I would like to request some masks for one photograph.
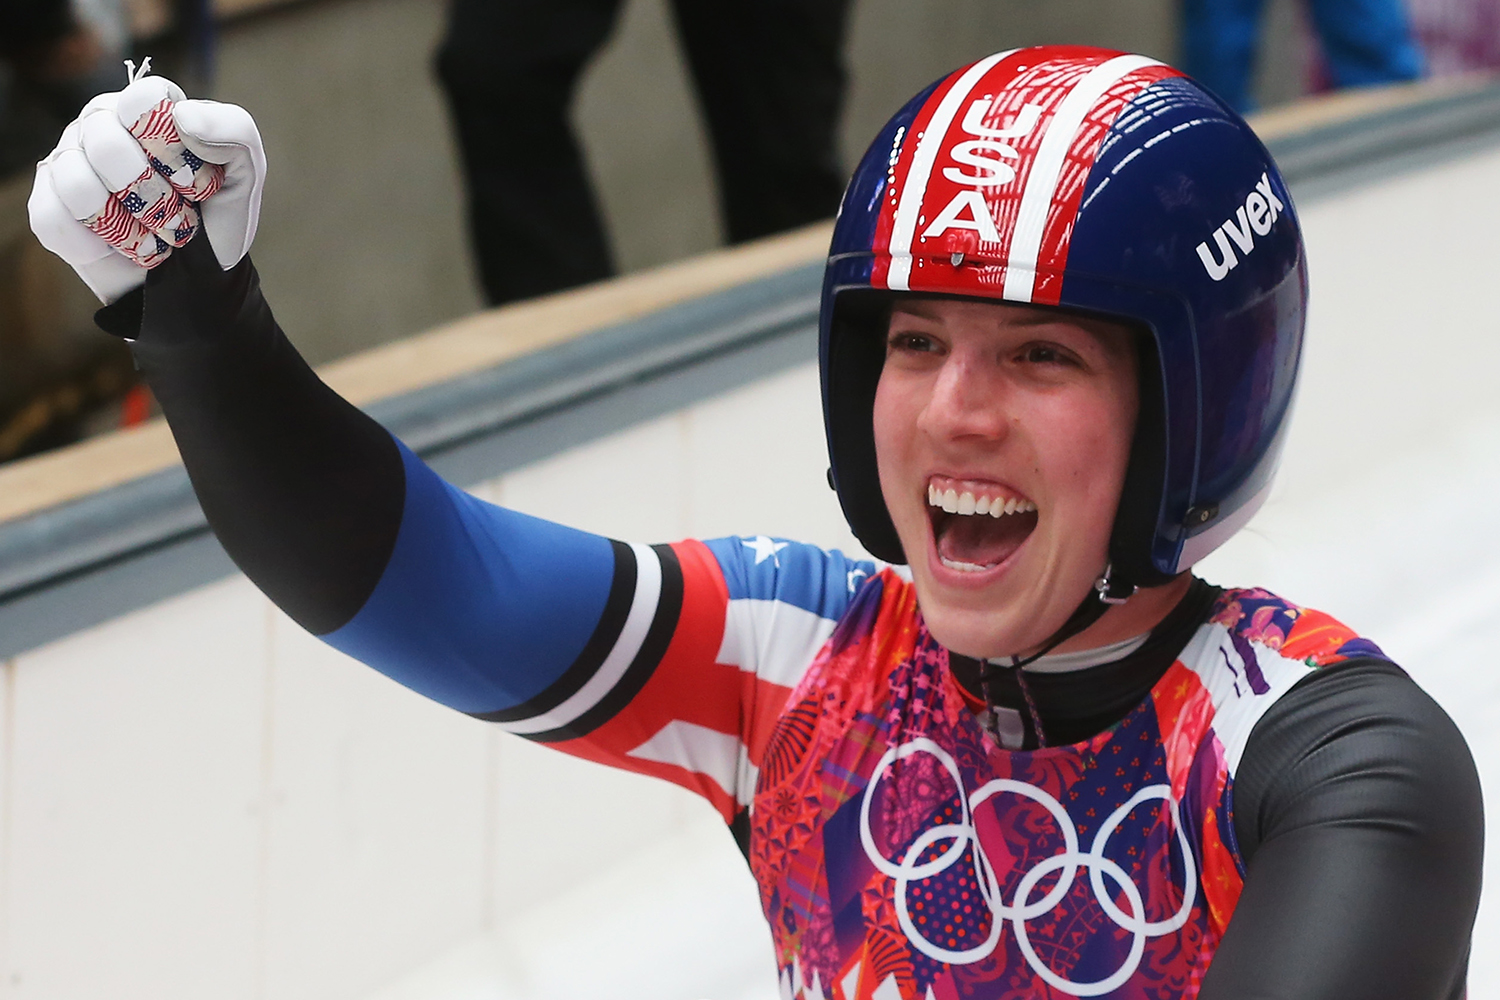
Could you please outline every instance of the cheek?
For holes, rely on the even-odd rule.
[[[921,405],[919,396],[902,379],[883,377],[877,387],[872,414],[873,432],[878,476],[882,497],[898,534],[908,548],[916,544],[916,533],[925,523],[925,507],[915,501],[917,491],[910,487],[915,467],[920,464],[918,420]]]
[[[887,368],[877,385],[872,414],[873,435],[878,467],[883,483],[888,470],[896,467],[910,446],[916,423],[911,394],[898,378],[891,377]]]
[[[1107,398],[1078,401],[1084,404],[1061,407],[1036,424],[1045,429],[1046,439],[1038,448],[1039,455],[1049,457],[1053,483],[1063,494],[1058,499],[1069,498],[1088,507],[1107,507],[1111,517],[1123,485],[1134,433],[1134,408],[1132,399]]]
[[[1100,452],[1101,463],[1112,473],[1113,495],[1116,501],[1123,486],[1133,444],[1138,413],[1138,391],[1132,371],[1127,382],[1115,386],[1115,392],[1110,395],[1101,407],[1099,427],[1103,430]]]

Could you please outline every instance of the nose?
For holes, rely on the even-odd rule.
[[[971,352],[957,351],[946,358],[932,385],[932,393],[919,418],[919,429],[939,440],[999,441],[1006,436],[1010,423],[1006,386],[993,360]]]

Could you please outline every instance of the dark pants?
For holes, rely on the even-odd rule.
[[[597,280],[613,273],[608,243],[568,114],[582,68],[610,34],[621,0],[451,0],[448,32],[438,52],[437,66],[455,122],[469,190],[469,220],[486,296],[495,304]],[[845,84],[841,51],[848,0],[673,0],[674,16],[710,130],[729,241],[740,242],[830,216],[836,211],[843,181],[836,152],[836,131]]]

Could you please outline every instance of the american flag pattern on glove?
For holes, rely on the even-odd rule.
[[[172,100],[164,98],[125,126],[146,155],[148,167],[126,187],[113,191],[102,211],[83,221],[86,226],[127,257],[146,268],[154,268],[169,256],[172,248],[186,245],[203,226],[197,204],[219,191],[223,177],[223,167],[203,161],[183,144],[172,115]]]
[[[223,168],[217,164],[206,163],[183,144],[171,113],[171,101],[165,98],[126,127],[140,143],[155,171],[168,180],[178,193],[192,202],[201,202],[217,192],[222,182]]]
[[[101,211],[83,221],[84,225],[97,234],[118,251],[143,267],[154,268],[170,255],[171,245],[155,232],[147,229],[127,207],[139,199],[139,195],[128,190],[112,194]],[[181,207],[178,232],[186,231],[186,237],[175,245],[184,245],[201,224],[196,208],[178,200]]]

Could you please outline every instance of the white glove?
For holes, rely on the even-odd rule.
[[[255,234],[266,170],[263,145],[252,117],[238,106],[203,100],[188,100],[178,87],[166,78],[144,76],[144,72],[122,91],[96,96],[64,131],[55,150],[39,164],[28,207],[31,226],[42,245],[67,261],[101,301],[108,304],[144,283],[146,272],[166,260],[173,247],[183,246],[204,227],[222,269],[229,270],[247,254]]]

